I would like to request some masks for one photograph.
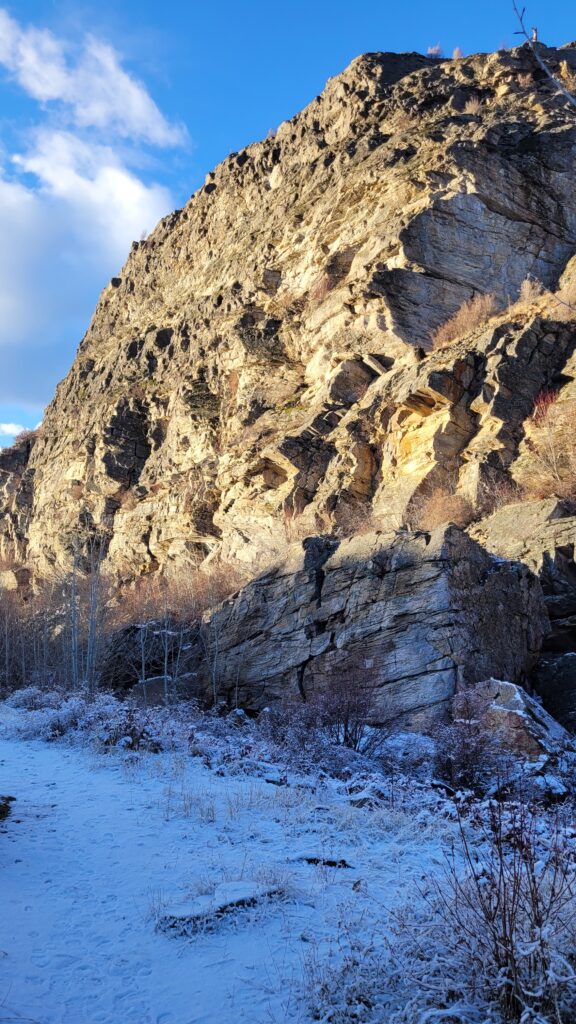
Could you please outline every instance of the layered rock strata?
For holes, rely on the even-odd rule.
[[[207,617],[200,661],[205,695],[216,680],[218,698],[256,711],[275,700],[292,696],[307,699],[343,682],[369,691],[373,699],[372,721],[379,724],[393,721],[405,728],[425,728],[444,714],[455,691],[493,676],[522,683],[531,673],[548,626],[539,580],[524,565],[493,558],[463,532],[452,526],[431,533],[365,534],[339,544],[328,538],[315,538],[295,547],[286,563],[255,580]]]
[[[147,240],[134,244],[126,265],[105,289],[71,371],[59,387],[39,433],[0,455],[0,558],[29,568],[36,580],[66,571],[80,546],[95,533],[106,535],[108,570],[126,583],[147,572],[180,572],[207,559],[232,559],[257,572],[281,554],[288,540],[308,533],[351,532],[371,515],[380,527],[399,527],[415,494],[440,484],[475,498],[487,477],[506,475],[517,456],[534,398],[540,389],[561,383],[575,333],[555,307],[512,312],[449,350],[425,356],[433,330],[478,292],[492,292],[501,310],[514,301],[528,276],[553,288],[576,247],[576,124],[525,48],[458,60],[431,60],[417,55],[369,54],[359,58],[298,116],[280,125],[274,137],[230,155],[183,208],[163,220]],[[559,74],[576,70],[576,50],[542,50]]]

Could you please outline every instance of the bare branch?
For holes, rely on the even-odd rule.
[[[515,0],[513,0],[513,8],[521,28],[516,34],[523,36],[527,42],[539,66],[553,84],[556,89],[572,106],[576,107],[576,97],[569,92],[551,71],[539,53],[537,40],[530,35],[526,29],[524,20],[526,9],[520,10]]]

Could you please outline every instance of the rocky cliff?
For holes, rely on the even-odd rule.
[[[560,400],[576,398],[576,316],[572,306],[551,293],[576,281],[576,119],[536,64],[529,47],[455,60],[429,59],[416,54],[369,54],[357,59],[301,113],[279,126],[273,137],[230,155],[183,208],[163,220],[147,240],[135,243],[124,267],[105,289],[68,377],[60,384],[39,431],[0,454],[0,556],[16,569],[11,585],[49,578],[69,568],[74,549],[95,534],[105,537],[106,569],[124,584],[147,573],[177,574],[218,561],[243,566],[250,577],[269,568],[297,538],[320,534],[341,538],[369,530],[394,531],[413,524],[415,508],[434,491],[460,496],[476,510],[475,538],[496,556],[524,560],[539,573],[546,567],[545,600],[575,647],[576,598],[566,581],[574,571],[575,522],[566,503],[519,524],[517,511],[490,522],[485,517],[514,487],[531,456],[530,426],[539,395],[552,392]],[[451,344],[434,349],[432,336],[464,303],[482,293],[494,297],[484,323],[470,323]],[[551,67],[566,80],[576,75],[576,48],[541,49]]]
[[[476,292],[492,292],[503,310],[511,303],[528,275],[553,288],[576,248],[575,125],[573,114],[558,101],[527,48],[456,60],[430,60],[417,55],[371,54],[359,58],[301,113],[279,127],[274,137],[228,156],[183,209],[166,218],[146,241],[135,243],[125,266],[104,291],[74,364],[53,400],[39,434],[0,456],[1,553],[43,577],[69,562],[74,537],[87,529],[104,529],[109,537],[109,563],[122,578],[217,557],[265,566],[286,534],[325,532],[373,515],[380,524],[399,526],[411,497],[420,486],[445,483],[474,497],[483,471],[506,471],[515,458],[536,393],[563,374],[573,346],[573,326],[556,322],[555,309],[507,317],[459,345],[422,359],[434,329]],[[576,49],[547,52],[554,67],[576,67]]]
[[[371,720],[378,725],[393,722],[405,729],[426,726],[445,713],[455,693],[492,676],[525,683],[536,663],[549,624],[538,578],[522,564],[494,558],[453,525],[431,533],[366,534],[340,542],[315,537],[293,547],[281,564],[259,577],[209,615],[197,665],[204,694],[210,694],[212,659],[216,662],[217,697],[257,712],[273,700],[301,696],[307,700],[321,694],[328,684],[339,693],[346,687],[369,688]]]

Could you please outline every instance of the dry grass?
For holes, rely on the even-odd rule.
[[[517,80],[518,84],[522,89],[526,89],[534,87],[534,81],[533,77],[531,73],[522,73],[518,75]]]
[[[535,278],[527,277],[522,283],[520,290],[518,301],[523,304],[531,304],[540,298],[545,294],[545,289],[542,283]]]
[[[430,531],[446,523],[450,522],[462,528],[468,527],[475,517],[475,511],[470,501],[461,495],[450,493],[438,487],[429,497],[413,502],[411,518],[413,525],[422,530]]]
[[[561,322],[570,322],[576,319],[576,278],[562,282],[555,292],[551,292],[538,280],[529,276],[522,283],[518,299],[506,311],[510,314],[530,311],[531,307],[537,304],[546,316]]]
[[[560,63],[559,76],[563,85],[572,93],[576,94],[576,72],[565,59]]]
[[[576,499],[576,436],[573,429],[576,418],[576,399],[562,401],[552,392],[542,392],[537,398],[526,442],[529,455],[519,470],[518,480],[528,498],[554,497],[572,500]]]
[[[569,322],[576,319],[576,277],[562,283],[556,292],[552,293],[550,297],[553,307],[553,314],[555,319],[564,322]]]
[[[458,46],[454,48],[452,55],[452,59],[454,60],[458,60],[462,59],[463,55],[462,49]]]
[[[488,293],[486,294],[477,294],[463,304],[458,311],[435,331],[432,337],[432,347],[435,352],[446,347],[456,340],[466,335],[489,320],[497,311],[497,304],[494,294]]]
[[[480,113],[483,108],[483,104],[481,100],[477,97],[471,97],[467,102],[464,107],[463,112],[465,114],[472,115],[476,115]]]

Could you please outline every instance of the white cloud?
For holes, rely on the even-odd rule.
[[[76,58],[77,47],[73,49],[48,31],[22,27],[4,10],[0,8],[0,62],[29,96],[46,104],[59,103],[67,108],[76,126],[112,129],[122,136],[162,146],[176,145],[183,141],[185,133],[181,127],[168,123],[143,85],[127,73],[121,66],[117,55],[112,47],[90,36],[86,37]]]
[[[22,432],[25,428],[21,425],[12,423],[0,423],[0,436],[5,437],[13,437],[17,435]]]
[[[37,123],[26,129],[16,152],[0,153],[0,346],[1,357],[0,402],[46,405],[56,381],[66,371],[101,288],[124,262],[131,242],[149,231],[175,204],[168,188],[144,177],[140,169],[148,159],[145,146],[169,147],[183,141],[183,131],[166,120],[144,87],[122,68],[118,55],[110,46],[91,37],[74,46],[45,30],[21,26],[0,7],[0,65],[39,105]]]
[[[110,146],[87,142],[68,132],[41,129],[36,135],[28,153],[14,156],[12,162],[23,171],[36,177],[38,183],[35,192],[36,198],[41,198],[45,209],[48,202],[63,215],[73,218],[74,232],[82,237],[86,232],[90,233],[90,244],[97,247],[116,264],[124,259],[129,242],[148,232],[171,207],[172,201],[169,191],[158,184],[146,185],[128,169]]]

